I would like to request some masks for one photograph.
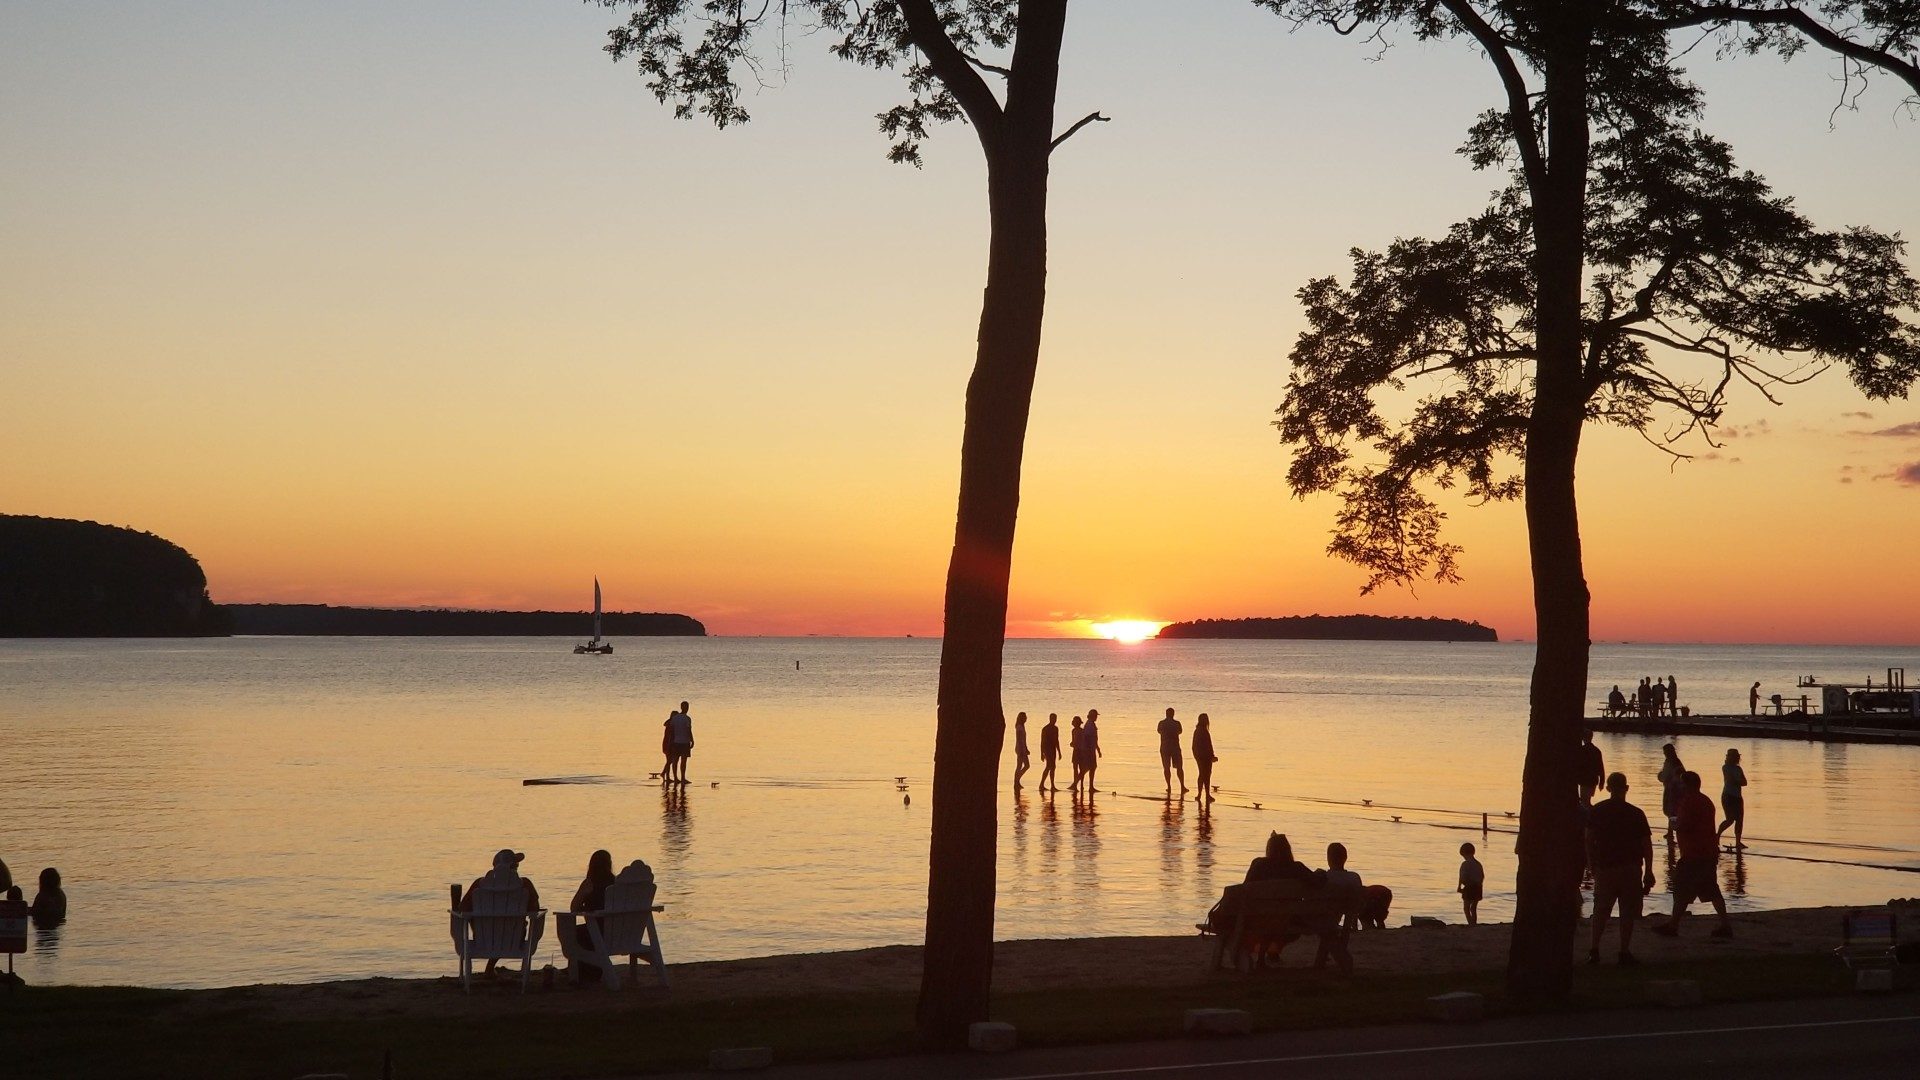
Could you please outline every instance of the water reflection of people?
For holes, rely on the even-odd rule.
[[[662,853],[675,859],[683,859],[690,852],[691,836],[691,820],[689,799],[686,788],[670,785],[662,788],[663,809],[662,828]],[[677,869],[681,865],[671,864]]]

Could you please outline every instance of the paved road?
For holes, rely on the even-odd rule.
[[[1422,1025],[1275,1034],[1228,1040],[1184,1041],[1031,1050],[998,1056],[962,1055],[777,1068],[758,1075],[774,1080],[879,1080],[884,1077],[935,1080],[1155,1080],[1191,1076],[1211,1080],[1371,1078],[1592,1078],[1608,1080],[1643,1077],[1760,1080],[1920,1077],[1920,997],[1908,994],[1894,997],[1860,997],[1658,1011],[1638,1010],[1508,1019],[1463,1026]]]

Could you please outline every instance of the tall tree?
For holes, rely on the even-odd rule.
[[[998,771],[1005,723],[1000,691],[1008,586],[1018,507],[1024,442],[1041,339],[1047,259],[1047,192],[1051,153],[1099,113],[1056,133],[1055,104],[1067,0],[793,0],[776,4],[721,0],[599,0],[611,8],[632,9],[625,23],[610,31],[610,54],[636,60],[654,95],[683,118],[703,114],[722,127],[749,119],[740,101],[740,71],[758,71],[755,42],[799,11],[833,36],[832,53],[860,65],[904,71],[910,99],[878,117],[895,161],[919,165],[921,144],[934,123],[962,119],[974,128],[987,162],[990,245],[975,364],[967,389],[958,510],[947,578],[938,696],[924,968],[917,1023],[931,1045],[963,1045],[968,1024],[987,1017],[992,965],[996,866]]]
[[[1420,38],[1470,38],[1494,66],[1506,100],[1472,128],[1463,151],[1477,168],[1504,168],[1510,179],[1486,211],[1437,240],[1399,240],[1383,253],[1354,251],[1351,282],[1317,279],[1300,291],[1308,316],[1277,425],[1296,449],[1288,480],[1297,495],[1336,491],[1343,500],[1329,552],[1370,569],[1369,586],[1458,577],[1458,548],[1445,540],[1433,489],[1461,488],[1473,500],[1524,499],[1537,629],[1525,758],[1509,990],[1530,1000],[1568,994],[1582,860],[1572,754],[1584,712],[1590,637],[1575,476],[1582,432],[1589,421],[1625,425],[1668,447],[1689,431],[1710,436],[1736,383],[1771,392],[1839,365],[1869,397],[1903,396],[1920,373],[1920,336],[1908,321],[1920,300],[1897,239],[1865,229],[1821,232],[1751,173],[1737,168],[1727,147],[1696,130],[1701,96],[1680,72],[1669,34],[1690,26],[1721,31],[1729,48],[1795,50],[1808,39],[1838,51],[1856,81],[1869,65],[1920,86],[1911,62],[1920,6],[1910,0],[1822,4],[1819,19],[1780,3],[1693,4],[1674,0],[1255,0],[1297,23],[1323,21],[1346,33],[1404,27]],[[1656,438],[1655,421],[1674,412],[1682,422]],[[1431,388],[1409,403],[1409,383]]]

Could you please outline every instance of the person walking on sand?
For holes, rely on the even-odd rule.
[[[1076,792],[1081,790],[1085,776],[1086,768],[1084,725],[1083,718],[1077,715],[1072,718],[1069,739],[1070,756],[1073,778],[1070,784],[1070,790]]]
[[[1624,773],[1614,772],[1606,780],[1607,799],[1591,807],[1586,832],[1586,850],[1594,881],[1591,942],[1587,963],[1600,964],[1600,946],[1608,919],[1617,902],[1621,924],[1618,963],[1629,966],[1637,963],[1630,949],[1634,928],[1643,911],[1643,897],[1655,885],[1655,879],[1650,825],[1643,811],[1625,800],[1629,786]]]
[[[1671,876],[1673,905],[1670,921],[1652,928],[1654,933],[1668,937],[1678,936],[1680,918],[1693,900],[1710,901],[1720,923],[1710,934],[1716,938],[1731,938],[1733,934],[1724,899],[1717,882],[1717,865],[1720,852],[1715,827],[1716,813],[1712,800],[1701,791],[1701,777],[1695,771],[1683,773],[1682,783],[1685,793],[1680,802],[1677,826],[1681,856]]]
[[[1477,925],[1477,907],[1482,897],[1485,873],[1483,865],[1475,858],[1476,848],[1471,842],[1460,845],[1459,853],[1463,860],[1459,868],[1457,890],[1463,902],[1463,913],[1468,926]]]
[[[1685,768],[1673,744],[1669,742],[1662,745],[1663,763],[1656,777],[1663,787],[1662,811],[1667,820],[1666,843],[1673,844],[1675,837],[1675,821],[1679,804],[1684,793],[1683,779]]]
[[[663,783],[687,784],[686,769],[694,744],[694,740],[689,702],[682,700],[678,709],[671,713],[664,723],[665,733],[664,737],[667,762],[662,774]]]
[[[1725,819],[1718,827],[1717,834],[1723,834],[1730,826],[1734,831],[1734,841],[1733,850],[1738,851],[1747,848],[1742,841],[1744,822],[1744,788],[1748,783],[1740,762],[1742,758],[1738,749],[1728,748],[1723,766],[1723,786],[1721,806]]]
[[[1043,765],[1042,774],[1038,783],[1038,789],[1043,793],[1050,790],[1057,793],[1056,765],[1061,753],[1057,720],[1057,713],[1050,713],[1047,722],[1041,731],[1040,749]]]
[[[1159,722],[1157,729],[1160,739],[1160,755],[1167,795],[1171,798],[1173,777],[1176,772],[1180,778],[1180,788],[1183,799],[1188,790],[1184,775],[1184,762],[1179,738],[1184,728],[1175,717],[1175,709],[1168,707],[1164,718]]]
[[[1752,685],[1749,692],[1749,708],[1750,716],[1757,716],[1759,703],[1761,698],[1760,689],[1761,685],[1759,681],[1755,681]]]
[[[1083,731],[1083,747],[1086,757],[1086,789],[1089,794],[1099,793],[1094,780],[1102,753],[1099,744],[1097,721],[1099,715],[1097,709],[1089,709]]]
[[[1208,713],[1201,713],[1197,718],[1191,746],[1196,765],[1197,781],[1199,792],[1195,800],[1203,804],[1213,802],[1211,779],[1212,765],[1218,760],[1213,747]]]
[[[1017,714],[1015,725],[1015,751],[1017,763],[1013,779],[1013,787],[1017,791],[1022,788],[1021,779],[1030,768],[1030,757],[1026,730],[1027,714],[1022,711]]]

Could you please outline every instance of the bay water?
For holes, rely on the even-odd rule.
[[[500,847],[518,850],[547,907],[564,910],[595,848],[652,865],[660,883],[662,945],[670,962],[918,942],[924,913],[937,639],[621,639],[613,656],[574,656],[563,639],[234,638],[214,641],[0,641],[0,854],[30,896],[40,867],[61,869],[72,907],[64,926],[35,933],[17,967],[30,982],[188,987],[453,973],[446,886],[479,877]],[[1458,845],[1474,841],[1488,872],[1482,920],[1509,919],[1530,648],[1523,644],[1020,640],[1006,646],[1005,707],[1028,712],[1034,770],[1014,793],[1009,730],[1000,820],[997,936],[1011,938],[1187,933],[1277,829],[1316,867],[1331,840],[1345,843],[1362,878],[1394,889],[1393,924],[1420,913],[1457,921]],[[1722,858],[1722,882],[1734,909],[1867,903],[1920,893],[1920,748],[1687,737],[1673,740],[1716,800],[1725,749],[1740,748],[1748,777],[1748,854]],[[1920,673],[1920,650],[1847,647],[1596,645],[1590,700],[1647,675],[1674,676],[1695,713],[1744,713],[1748,685],[1788,694],[1798,674],[1857,682],[1897,665]],[[1165,797],[1154,726],[1170,706],[1190,733],[1197,713],[1211,713],[1220,789],[1211,810]],[[1056,711],[1062,728],[1092,707],[1101,712],[1099,796],[1037,795],[1039,727]],[[1602,734],[1595,740],[1657,823],[1659,738]],[[697,743],[684,789],[659,785],[661,721],[681,699],[691,700]],[[576,783],[524,786],[530,778],[580,778]],[[550,926],[541,959],[559,959]]]

